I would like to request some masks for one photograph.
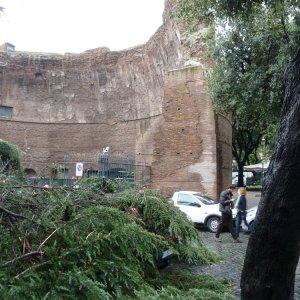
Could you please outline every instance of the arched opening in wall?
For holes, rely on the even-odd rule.
[[[25,168],[25,173],[27,177],[33,177],[37,176],[37,174],[35,170],[31,168]]]
[[[43,80],[43,74],[39,72],[38,72],[36,73],[35,74],[35,79],[38,80]]]

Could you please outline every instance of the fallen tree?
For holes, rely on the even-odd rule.
[[[206,299],[232,299],[227,283],[204,276],[199,277],[181,273],[169,274],[158,269],[156,261],[164,250],[171,249],[177,258],[192,263],[210,264],[217,261],[221,258],[208,251],[201,242],[198,232],[182,213],[160,195],[148,190],[132,190],[121,193],[106,193],[115,189],[112,183],[104,182],[99,178],[80,181],[76,188],[63,188],[49,189],[30,186],[15,188],[16,183],[7,181],[0,186],[1,204],[0,235],[0,292],[2,298],[27,299],[67,299],[71,298],[86,299],[156,299],[176,297],[176,299],[192,299],[199,296]],[[183,288],[182,282],[186,283]]]

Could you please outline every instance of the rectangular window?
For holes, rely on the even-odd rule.
[[[0,117],[11,117],[12,115],[13,107],[5,106],[0,105]]]

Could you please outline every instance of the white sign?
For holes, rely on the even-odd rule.
[[[83,163],[76,163],[76,176],[81,177],[83,176]]]

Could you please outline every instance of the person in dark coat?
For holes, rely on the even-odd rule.
[[[221,213],[221,219],[218,225],[218,227],[215,236],[216,241],[221,242],[220,235],[224,226],[227,226],[231,234],[231,235],[235,242],[241,242],[237,236],[233,228],[232,208],[234,203],[233,194],[232,194],[235,187],[231,185],[225,190],[220,193],[219,209]]]
[[[248,229],[247,233],[249,233],[251,232],[251,228],[246,219],[247,202],[246,195],[246,188],[242,187],[240,187],[238,191],[239,196],[236,202],[237,215],[236,216],[236,236],[239,237],[240,231],[240,227],[243,221],[245,221],[244,222]]]

